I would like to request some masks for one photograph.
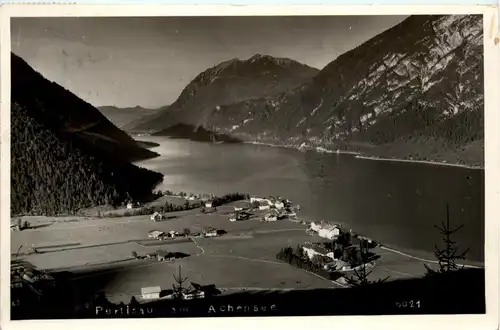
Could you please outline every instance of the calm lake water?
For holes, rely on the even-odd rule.
[[[312,220],[325,220],[343,224],[347,227],[386,244],[402,248],[433,252],[435,244],[441,244],[441,239],[435,226],[446,220],[446,203],[449,204],[451,225],[465,225],[453,238],[461,248],[471,248],[467,259],[478,261],[484,260],[484,170],[410,163],[363,160],[350,155],[327,154],[310,151],[305,152],[289,149],[247,144],[214,144],[194,142],[186,140],[173,140],[163,137],[141,137],[140,140],[156,142],[161,145],[151,150],[161,153],[160,157],[135,163],[138,165],[164,174],[164,182],[157,188],[165,190],[221,194],[232,192],[250,193],[261,196],[281,195],[301,205],[300,217]]]

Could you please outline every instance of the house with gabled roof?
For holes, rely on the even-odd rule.
[[[329,239],[334,239],[339,236],[341,232],[339,226],[335,224],[331,224],[323,222],[318,223],[316,222],[312,222],[310,226],[310,229],[315,232],[321,237]]]
[[[161,287],[159,286],[155,286],[153,287],[149,287],[141,288],[141,293],[142,299],[148,300],[155,299],[159,299],[160,297],[161,291]]]

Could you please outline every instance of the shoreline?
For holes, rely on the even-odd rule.
[[[478,170],[484,170],[484,166],[479,166],[469,165],[454,163],[448,163],[436,161],[415,160],[395,158],[390,158],[374,156],[366,156],[361,154],[357,154],[355,158],[364,160],[381,161],[391,162],[414,163],[418,163],[422,164],[442,166],[455,167],[467,169]]]
[[[397,254],[405,256],[412,259],[417,260],[423,263],[430,264],[428,263],[437,264],[440,262],[438,260],[434,260],[428,259],[424,257],[419,256],[410,254],[411,253],[416,253],[421,252],[428,253],[425,251],[411,250],[383,244],[376,246],[383,250],[391,252]],[[484,261],[480,261],[469,259],[465,259],[456,265],[459,267],[478,269],[485,269]]]
[[[352,151],[339,151],[338,154],[348,154],[353,155],[353,158],[364,160],[381,161],[392,162],[411,163],[442,166],[455,167],[470,170],[484,170],[484,167],[467,165],[463,164],[445,163],[433,161],[415,160],[380,157],[376,156],[366,156],[361,153]],[[291,149],[301,151],[300,148],[289,145],[282,145],[271,143],[267,143],[256,141],[245,141],[241,144],[250,144],[259,145],[276,148]],[[322,153],[336,154],[337,152],[322,147],[312,148],[302,148],[312,151]],[[399,250],[413,251],[412,248],[398,246],[389,243],[385,244],[381,243],[382,245]],[[301,214],[296,221],[300,222],[303,220],[311,222],[320,220],[322,219],[313,219],[305,214]],[[351,228],[351,223],[343,221],[338,223],[343,227]],[[424,250],[420,251],[417,250],[417,255],[420,255],[419,251],[425,254],[433,252]],[[473,259],[468,261],[483,263],[485,260],[477,260]]]
[[[395,162],[422,164],[443,166],[454,167],[473,170],[483,170],[485,169],[484,165],[469,165],[457,163],[447,163],[440,161],[413,160],[401,158],[390,158],[379,156],[369,156],[365,155],[361,152],[344,150],[340,151],[335,151],[322,147],[306,147],[302,148],[293,146],[276,144],[266,143],[255,141],[245,141],[244,144],[264,145],[270,147],[275,147],[298,150],[299,151],[313,151],[318,153],[337,154],[343,154],[354,155],[357,159],[378,161]]]
[[[299,147],[288,145],[284,145],[268,143],[261,142],[255,141],[244,141],[243,144],[248,144],[259,145],[277,148],[291,149],[304,152],[305,151],[311,151],[319,153],[336,154],[362,155],[361,154],[360,152],[344,150],[340,150],[336,151],[332,150],[322,147]]]
[[[305,147],[282,144],[268,143],[256,141],[242,141],[241,144],[246,144],[259,145],[276,148],[291,149],[303,152],[306,151],[311,151],[323,154],[338,154],[353,155],[357,159],[377,161],[396,162],[409,163],[433,165],[453,167],[474,170],[485,170],[485,165],[471,165],[456,163],[446,163],[442,161],[433,161],[398,158],[389,158],[381,156],[373,156],[363,155],[363,152],[344,150],[333,150],[323,147]],[[149,135],[135,135],[138,137],[144,137]],[[196,142],[205,143],[201,141],[194,141]]]

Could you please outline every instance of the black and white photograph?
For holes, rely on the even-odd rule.
[[[485,260],[498,262],[498,244],[486,251],[485,176],[485,76],[489,73],[485,62],[486,16],[481,13],[433,14],[402,12],[398,14],[301,15],[177,16],[90,16],[10,17],[10,252],[10,309],[11,320],[144,318],[342,316],[487,314]]]

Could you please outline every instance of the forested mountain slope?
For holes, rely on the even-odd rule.
[[[97,110],[59,86],[49,82],[32,70],[27,70],[25,62],[13,55],[11,118],[11,214],[16,215],[50,215],[74,213],[81,208],[105,204],[119,204],[129,199],[136,200],[149,196],[154,186],[162,180],[163,175],[132,165],[128,160],[147,156],[151,157],[154,153],[140,147],[127,135],[102,118]]]

